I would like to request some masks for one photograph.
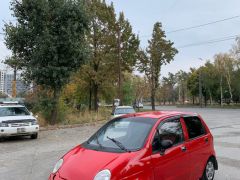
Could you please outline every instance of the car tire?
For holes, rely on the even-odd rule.
[[[212,180],[214,179],[215,171],[215,163],[213,158],[210,158],[207,163],[205,168],[204,171],[203,175],[202,180]]]
[[[38,137],[38,133],[34,134],[33,133],[30,137],[32,138],[30,139],[37,139]]]

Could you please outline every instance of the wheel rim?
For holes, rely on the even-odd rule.
[[[206,170],[206,174],[207,180],[213,180],[214,175],[215,171],[214,169],[214,165],[212,161],[210,161],[207,163]]]

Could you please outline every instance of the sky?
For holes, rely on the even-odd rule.
[[[150,39],[154,23],[158,21],[162,23],[163,29],[167,32],[182,28],[203,24],[231,17],[240,15],[240,0],[160,0],[106,0],[108,3],[113,2],[117,13],[121,11],[125,12],[125,17],[129,20],[135,33],[139,35],[141,42],[141,47],[144,48],[148,45],[147,41]],[[208,60],[212,60],[214,55],[221,52],[228,52],[229,50],[235,42],[234,40],[230,40],[221,42],[213,44],[206,44],[199,46],[195,46],[178,49],[179,52],[171,63],[162,67],[161,76],[167,76],[168,72],[175,73],[181,69],[187,71],[192,67],[198,67],[204,64]],[[166,33],[167,39],[171,40],[177,48],[189,44],[203,42],[224,37],[240,35],[240,17],[230,20],[194,29],[173,33]],[[4,22],[9,22],[14,20],[9,9],[10,4],[10,0],[2,0],[0,3],[0,31],[1,33],[4,26]],[[1,60],[10,55],[10,51],[5,47],[3,35],[0,35],[0,60]],[[0,64],[0,68],[4,68],[4,66]]]

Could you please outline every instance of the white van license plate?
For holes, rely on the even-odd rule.
[[[22,133],[26,132],[26,129],[24,128],[17,128],[17,133]]]

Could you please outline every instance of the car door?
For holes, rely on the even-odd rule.
[[[188,134],[188,138],[186,141],[186,147],[189,153],[190,159],[189,164],[190,162],[191,179],[197,179],[201,178],[205,165],[209,157],[209,149],[210,145],[209,141],[211,137],[210,138],[210,134],[208,134],[202,121],[198,116],[184,116],[183,118]]]
[[[153,138],[152,145],[152,156],[151,156],[153,167],[154,179],[157,180],[181,180],[179,179],[188,180],[189,178],[189,166],[188,162],[189,158],[188,153],[185,146],[184,137],[184,133],[182,127],[181,120],[180,122],[180,117],[172,117],[174,118],[169,118],[160,123]],[[169,140],[173,142],[173,146],[165,150],[164,154],[158,150],[162,148],[161,147],[160,142],[163,140]]]

